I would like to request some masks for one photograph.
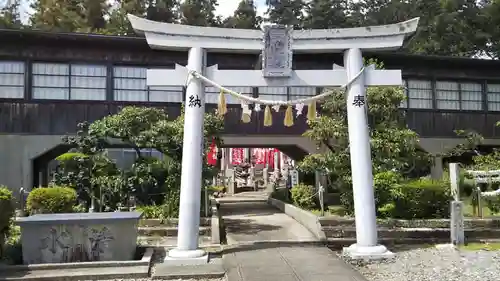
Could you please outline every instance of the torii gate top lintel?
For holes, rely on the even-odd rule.
[[[218,51],[252,53],[260,53],[263,49],[262,36],[263,32],[259,30],[207,27],[155,22],[129,14],[128,18],[137,33],[144,34],[150,47],[154,49],[169,50],[187,50],[193,47],[199,47],[211,51]],[[293,41],[292,48],[295,53],[329,53],[342,52],[355,46],[363,50],[394,50],[401,47],[405,38],[416,31],[420,18],[414,18],[407,21],[394,24],[340,29],[295,30],[291,31],[291,37]]]

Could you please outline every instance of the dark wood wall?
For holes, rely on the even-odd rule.
[[[51,61],[102,63],[113,65],[140,65],[173,67],[175,63],[186,64],[187,52],[159,51],[151,50],[143,38],[124,38],[118,37],[46,33],[28,31],[24,32],[0,30],[2,41],[0,48],[0,60]],[[117,112],[125,105],[137,105],[163,107],[172,118],[178,116],[180,109],[179,104],[139,103],[109,101],[48,101],[32,100],[28,93],[26,99],[18,100],[0,99],[0,134],[69,134],[75,132],[77,123],[85,120],[92,121]],[[386,68],[402,69],[405,77],[420,77],[428,79],[442,78],[496,81],[500,80],[500,63],[467,59],[412,56],[394,53],[365,53],[366,57],[372,57],[384,62]],[[500,112],[427,110],[407,109],[406,116],[408,125],[424,137],[455,137],[454,130],[463,129],[475,130],[487,137],[500,137],[500,131],[494,125],[500,118]],[[245,124],[240,121],[242,110],[238,107],[231,108],[225,119],[227,134],[291,134],[295,135],[303,133],[307,127],[304,114],[297,119],[293,127],[287,128],[283,126],[284,112],[273,113],[273,127],[263,127],[263,111],[253,114],[251,123]],[[254,69],[259,63],[258,55],[210,53],[207,58],[209,65],[218,64],[221,69]],[[295,69],[331,69],[333,64],[343,65],[341,54],[315,54],[313,55],[295,55],[293,64]],[[206,110],[213,110],[209,105]]]
[[[93,121],[108,115],[119,112],[124,106],[138,104],[128,103],[67,101],[61,102],[30,102],[11,101],[0,103],[0,134],[36,134],[47,135],[72,134],[76,132],[77,124],[84,121]],[[241,121],[241,108],[239,107],[229,107],[227,115],[225,117],[225,132],[229,134],[240,134],[244,135],[261,134],[288,134],[295,135],[302,134],[305,130],[307,126],[304,114],[296,119],[294,127],[285,127],[283,124],[284,112],[273,113],[273,127],[263,127],[263,111],[257,113],[253,112],[251,122],[246,124]],[[180,104],[141,103],[140,106],[149,106],[163,108],[167,113],[170,118],[176,118],[180,113]],[[215,105],[207,105],[206,110],[214,113]]]

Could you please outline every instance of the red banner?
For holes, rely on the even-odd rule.
[[[212,142],[210,146],[209,150],[207,154],[207,164],[210,165],[214,166],[217,165],[217,149],[216,145],[215,140],[212,140]]]
[[[231,164],[234,165],[238,165],[242,163],[243,163],[244,155],[244,148],[232,148],[231,151],[231,159],[232,157]]]
[[[253,159],[255,160],[255,164],[266,164],[267,162],[266,156],[267,148],[253,148],[252,151]]]

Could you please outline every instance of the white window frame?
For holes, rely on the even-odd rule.
[[[0,98],[11,99],[23,99],[25,91],[25,83],[26,63],[23,61],[8,60],[10,61],[0,61]],[[18,91],[21,91],[15,95],[14,93]],[[13,84],[10,80],[14,80]]]
[[[146,82],[147,78],[147,66],[127,65],[115,65],[113,68],[113,100],[117,101],[140,102],[158,102],[181,103],[183,102],[183,87],[171,86],[147,86]],[[118,86],[120,80],[125,83],[128,80],[139,81],[143,81],[143,87],[135,89]],[[136,92],[138,94],[144,94],[143,98],[124,98],[119,96],[120,92],[124,94]],[[122,75],[117,72],[124,71],[127,69],[132,70],[134,69],[139,71],[140,75]]]

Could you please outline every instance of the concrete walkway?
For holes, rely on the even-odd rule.
[[[300,224],[285,214],[267,204],[265,196],[240,196],[220,200],[220,209],[225,223],[229,248],[224,251],[224,263],[227,271],[228,281],[343,281],[367,281],[364,277],[350,266],[345,263],[326,247],[317,242],[313,234]]]

